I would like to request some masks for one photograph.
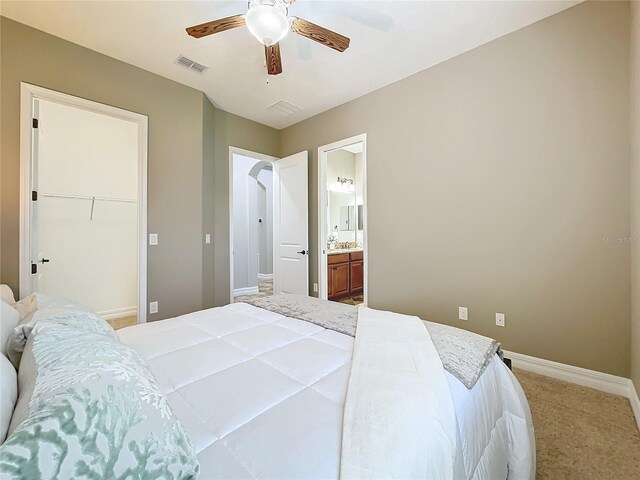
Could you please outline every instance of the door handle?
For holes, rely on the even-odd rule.
[[[308,250],[303,250],[296,253],[304,255],[308,254]]]
[[[50,260],[46,258],[42,258],[39,262],[43,264],[51,262],[50,261]]]

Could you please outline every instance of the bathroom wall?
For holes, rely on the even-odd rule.
[[[363,222],[357,218],[359,217],[358,205],[364,205],[364,187],[363,154],[358,152],[355,156],[355,174],[356,206],[356,216],[357,220],[356,224],[356,228]],[[357,229],[356,236],[358,242],[364,242],[364,231],[361,229]]]
[[[342,230],[340,224],[340,208],[346,206],[355,206],[355,191],[352,193],[346,193],[335,191],[337,177],[349,178],[355,181],[356,173],[356,163],[354,154],[345,150],[336,150],[327,154],[327,182],[329,207],[328,226],[328,233],[332,232],[337,225],[338,227],[338,242],[354,242],[356,238],[355,230],[350,231]]]

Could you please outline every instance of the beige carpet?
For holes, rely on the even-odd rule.
[[[520,370],[514,370],[526,394],[531,407],[537,443],[537,479],[552,480],[572,479],[581,480],[601,479],[620,480],[640,480],[640,436],[628,399],[541,376]]]

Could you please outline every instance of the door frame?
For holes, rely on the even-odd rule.
[[[229,190],[229,220],[228,224],[229,230],[229,262],[230,294],[230,303],[234,303],[234,258],[233,205],[233,159],[234,155],[240,155],[254,159],[258,161],[263,161],[274,164],[279,158],[229,145],[229,176],[228,180]],[[272,246],[273,252],[272,257],[275,264],[275,253],[276,249],[275,242],[272,240]],[[274,191],[273,186],[275,184],[275,174],[272,174],[272,195]],[[276,273],[275,268],[273,268],[273,281],[275,285],[275,277]],[[275,229],[272,228],[273,235],[275,238]]]
[[[368,162],[367,145],[367,134],[363,133],[352,137],[325,145],[318,148],[318,284],[318,298],[328,300],[328,284],[326,241],[328,235],[327,226],[327,219],[328,191],[326,186],[327,166],[327,156],[329,152],[360,142],[363,142],[363,166],[362,170],[363,178],[363,250],[364,260],[363,265],[364,287],[364,306],[368,305],[369,292],[368,287],[368,225],[367,166]]]
[[[32,293],[30,267],[31,261],[31,214],[32,142],[32,125],[34,100],[45,100],[133,122],[138,128],[138,267],[138,295],[137,315],[138,323],[146,323],[147,307],[147,175],[148,149],[148,117],[144,115],[26,83],[21,81],[20,146],[20,186],[19,281],[20,297],[22,298]]]

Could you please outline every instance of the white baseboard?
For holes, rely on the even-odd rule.
[[[131,307],[126,307],[99,312],[97,314],[106,320],[110,320],[132,316],[137,315],[137,309],[136,305]]]
[[[637,425],[640,431],[640,399],[637,392],[632,382],[631,389],[629,398],[631,405],[633,411],[635,416]]]
[[[258,280],[272,280],[274,276],[273,273],[269,274],[266,274],[258,273]]]
[[[504,356],[511,359],[513,367],[528,371],[552,378],[622,396],[629,399],[639,430],[640,428],[640,401],[632,381],[626,378],[573,366],[508,351],[504,351]]]
[[[235,289],[233,291],[233,295],[234,297],[246,295],[255,295],[259,293],[259,290],[257,286],[253,287],[246,287]]]

